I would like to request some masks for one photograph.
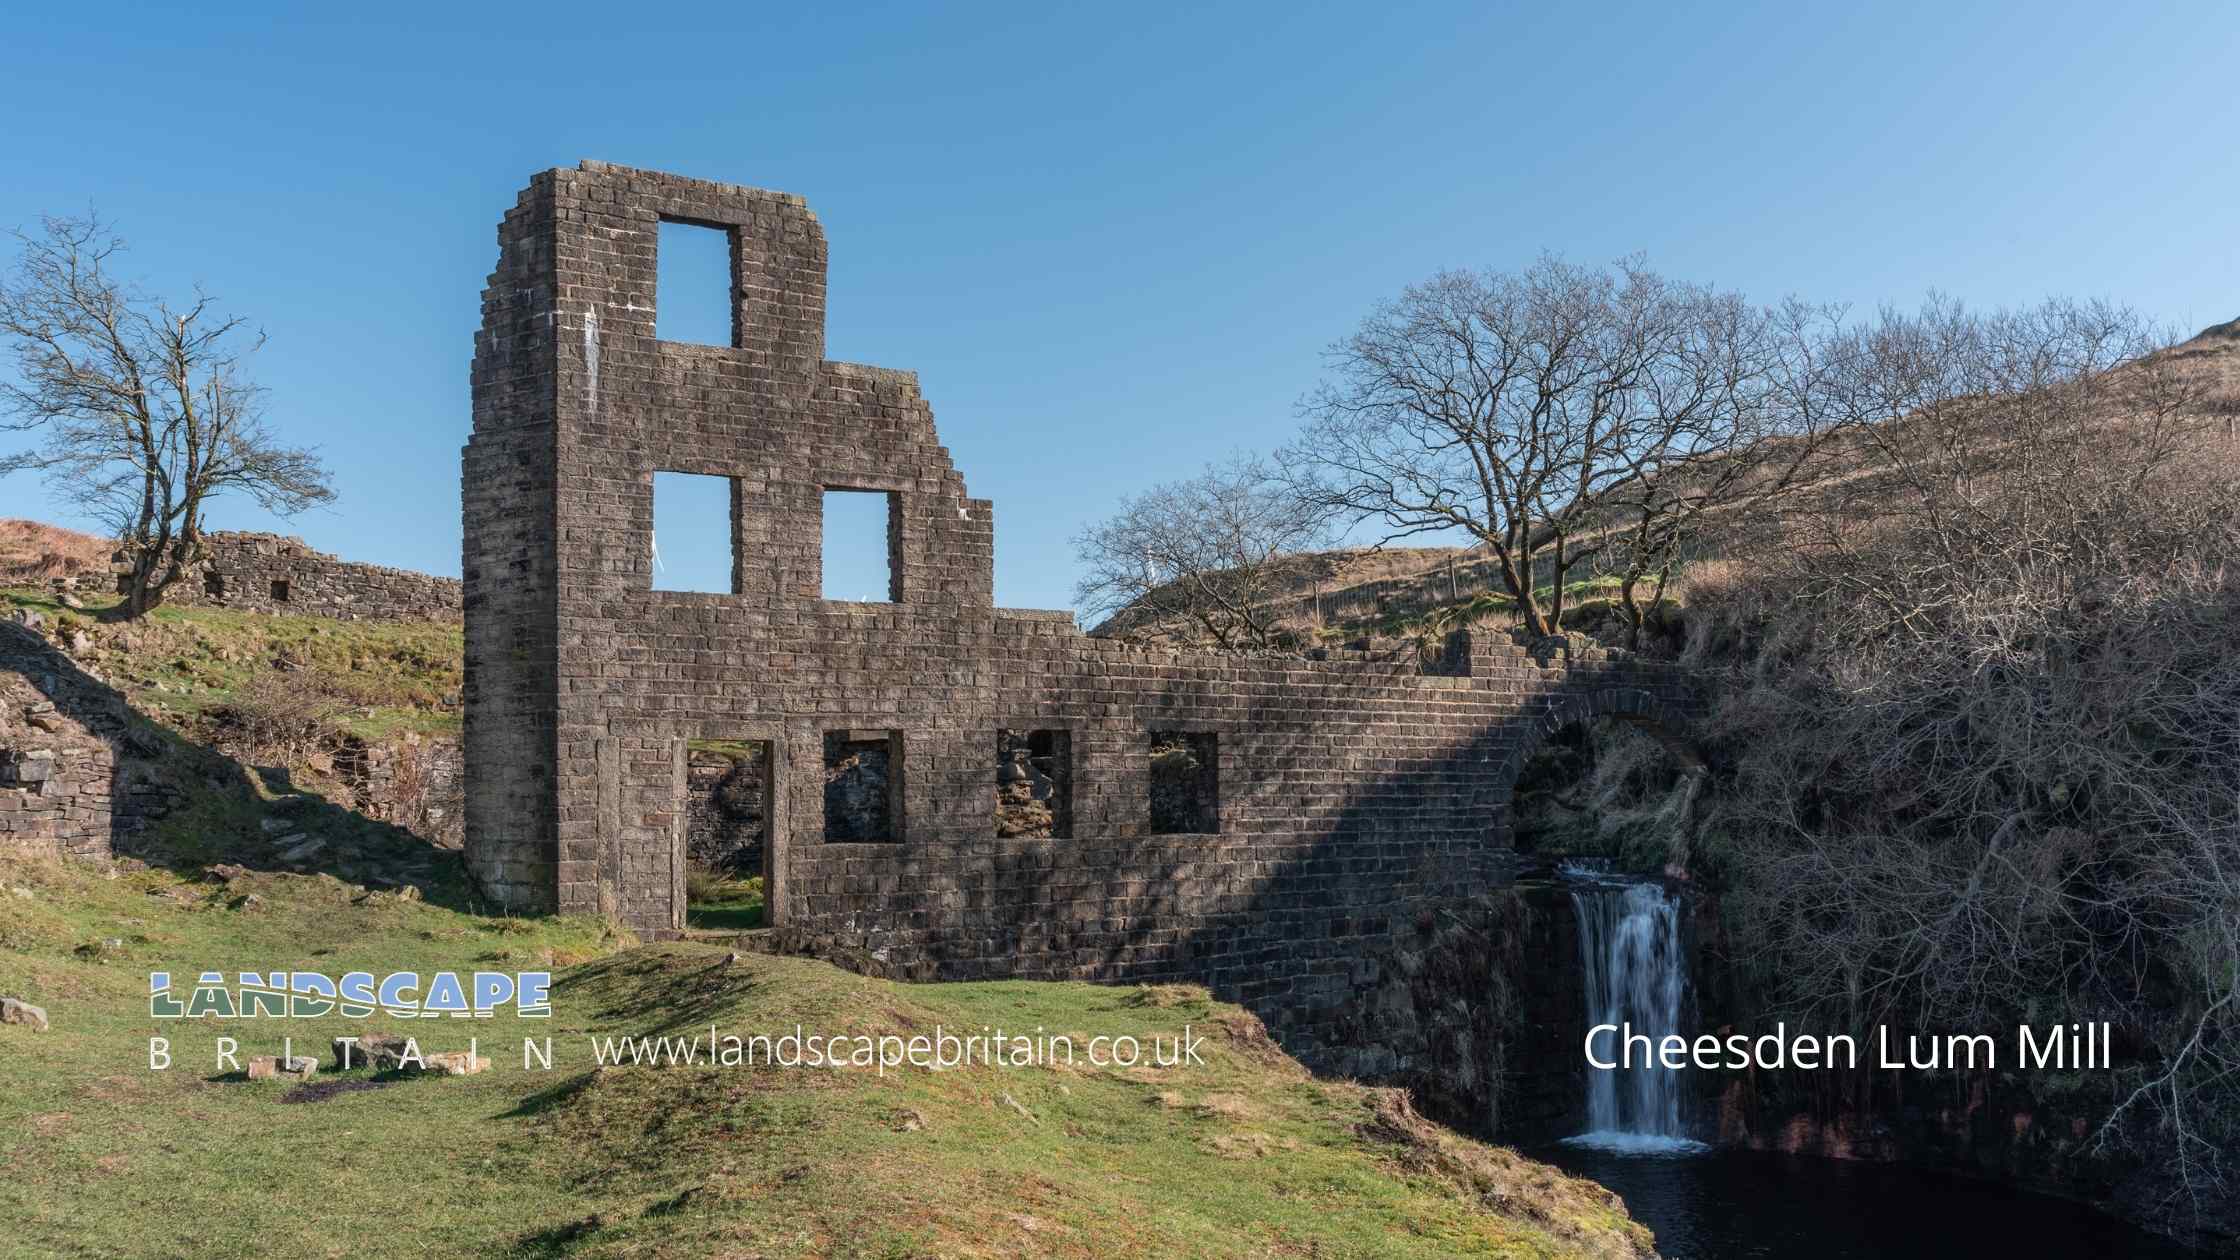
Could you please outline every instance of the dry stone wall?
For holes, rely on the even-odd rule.
[[[113,834],[117,828],[117,745],[126,717],[123,706],[107,689],[86,681],[34,631],[9,623],[0,623],[0,853],[97,858],[111,857]]]
[[[912,374],[823,358],[826,246],[821,226],[798,197],[592,163],[537,175],[503,223],[474,366],[474,432],[464,454],[468,857],[487,891],[522,908],[609,912],[646,933],[682,926],[691,741],[771,741],[770,908],[782,944],[909,976],[1199,980],[1258,1009],[1294,1051],[1313,1060],[1358,984],[1361,959],[1446,905],[1509,879],[1508,782],[1545,728],[1596,713],[1673,725],[1691,704],[1684,678],[1569,643],[1536,655],[1505,639],[1459,637],[1430,669],[1414,648],[1299,659],[1160,650],[1086,637],[1064,613],[996,609],[992,597],[993,505],[970,496]],[[654,473],[696,472],[730,479],[734,576],[729,595],[652,590]],[[735,345],[711,348],[655,338],[657,228],[664,219],[720,228],[732,238]],[[891,603],[821,599],[821,511],[826,490],[877,490],[890,496]],[[1069,835],[999,837],[1000,731],[1063,733]],[[880,843],[827,839],[831,736],[847,748],[883,739],[893,834]],[[1214,796],[1202,831],[1163,835],[1153,815],[1154,750],[1187,733]]]
[[[296,538],[264,533],[219,531],[204,536],[207,557],[199,569],[185,576],[166,593],[167,602],[354,620],[363,619],[458,621],[461,616],[461,584],[456,580],[396,568],[345,561],[312,548]]]

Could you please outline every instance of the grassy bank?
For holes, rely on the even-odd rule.
[[[1628,1256],[1646,1253],[1647,1237],[1599,1187],[1421,1125],[1392,1094],[1310,1079],[1242,1012],[1191,990],[1024,983],[902,987],[813,963],[688,944],[639,948],[591,920],[483,918],[311,875],[237,873],[230,878],[18,862],[0,865],[0,991],[46,1007],[52,1030],[0,1025],[0,1256],[430,1255],[435,1256]],[[786,1032],[798,1024],[833,1032],[908,1035],[991,1026],[1088,1036],[1202,1037],[1202,1066],[866,1071],[687,1066],[597,1067],[592,1035]],[[146,973],[165,968],[183,983],[202,970],[516,970],[549,966],[559,973],[550,1020],[152,1020]],[[495,1067],[473,1078],[394,1078],[323,1068],[319,1080],[370,1084],[310,1102],[291,1083],[246,1081],[212,1059],[217,1036],[237,1037],[243,1055],[324,1050],[330,1036],[371,1030],[417,1033],[428,1051],[463,1049],[472,1035]],[[553,1038],[553,1071],[523,1069],[522,1037]],[[174,1066],[148,1070],[151,1035],[171,1038]]]
[[[463,631],[455,622],[349,621],[192,606],[164,606],[135,624],[115,625],[99,621],[99,613],[116,602],[115,596],[84,594],[82,610],[66,608],[51,591],[0,589],[0,616],[21,607],[45,617],[59,639],[81,634],[86,645],[72,657],[96,668],[142,712],[187,721],[243,699],[260,680],[282,678],[294,693],[327,701],[334,724],[366,739],[384,739],[407,732],[456,736],[460,725],[459,693],[463,683]]]

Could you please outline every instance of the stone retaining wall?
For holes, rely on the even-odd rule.
[[[84,684],[65,660],[31,630],[0,622],[0,853],[102,858],[110,856],[116,823],[116,733],[125,720],[121,703],[99,694],[107,689]]]

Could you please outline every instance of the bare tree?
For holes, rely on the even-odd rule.
[[[100,220],[45,218],[41,234],[16,233],[23,250],[14,274],[0,284],[0,329],[15,357],[16,375],[0,382],[7,429],[42,435],[36,447],[0,460],[0,475],[35,469],[87,511],[101,517],[116,535],[124,568],[119,617],[136,619],[160,603],[167,589],[203,560],[204,509],[211,499],[228,492],[245,492],[270,511],[291,513],[332,499],[325,471],[312,452],[277,443],[261,422],[262,391],[246,376],[245,360],[263,341],[239,318],[216,313],[205,295],[180,308],[145,296],[111,275],[110,266],[124,247]]]
[[[1327,538],[1322,516],[1258,463],[1235,461],[1190,480],[1164,484],[1125,500],[1114,517],[1079,534],[1074,541],[1084,571],[1075,596],[1092,615],[1118,618],[1108,631],[1177,630],[1223,649],[1266,648],[1281,639],[1279,595],[1287,592],[1287,575],[1297,555],[1323,545]]]
[[[1683,331],[1679,351],[1654,366],[1645,379],[1653,414],[1697,416],[1680,442],[1641,461],[1641,473],[1610,490],[1599,537],[1598,568],[1616,577],[1630,645],[1638,649],[1646,622],[1664,604],[1677,569],[1687,560],[1770,537],[1786,504],[1798,491],[1834,474],[1839,439],[1855,420],[1829,391],[1838,367],[1828,354],[1828,342],[1839,326],[1840,312],[1791,300],[1771,311],[1753,311],[1731,298],[1708,301]]]
[[[1527,626],[1540,635],[1559,630],[1567,578],[1636,528],[1635,582],[1665,567],[1686,522],[1732,490],[1760,480],[1755,470],[1701,475],[1788,431],[1795,412],[1782,409],[1785,341],[1777,321],[1731,294],[1668,281],[1631,259],[1601,270],[1544,258],[1519,274],[1449,271],[1404,291],[1328,352],[1330,376],[1301,406],[1309,426],[1281,461],[1301,494],[1353,522],[1381,524],[1386,539],[1460,530],[1488,549]]]

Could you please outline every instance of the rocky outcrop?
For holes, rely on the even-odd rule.
[[[27,1026],[34,1031],[45,1032],[49,1026],[47,1014],[44,1009],[16,998],[0,998],[0,1024]]]
[[[1525,883],[1426,912],[1408,932],[1395,933],[1392,944],[1354,963],[1353,997],[1332,1021],[1333,1037],[1316,1064],[1319,1070],[1406,1089],[1422,1112],[1462,1131],[1512,1142],[1536,1141],[1576,1131],[1583,1119],[1583,1070],[1576,1038],[1585,1016],[1574,918],[1568,894],[1558,887]]]

